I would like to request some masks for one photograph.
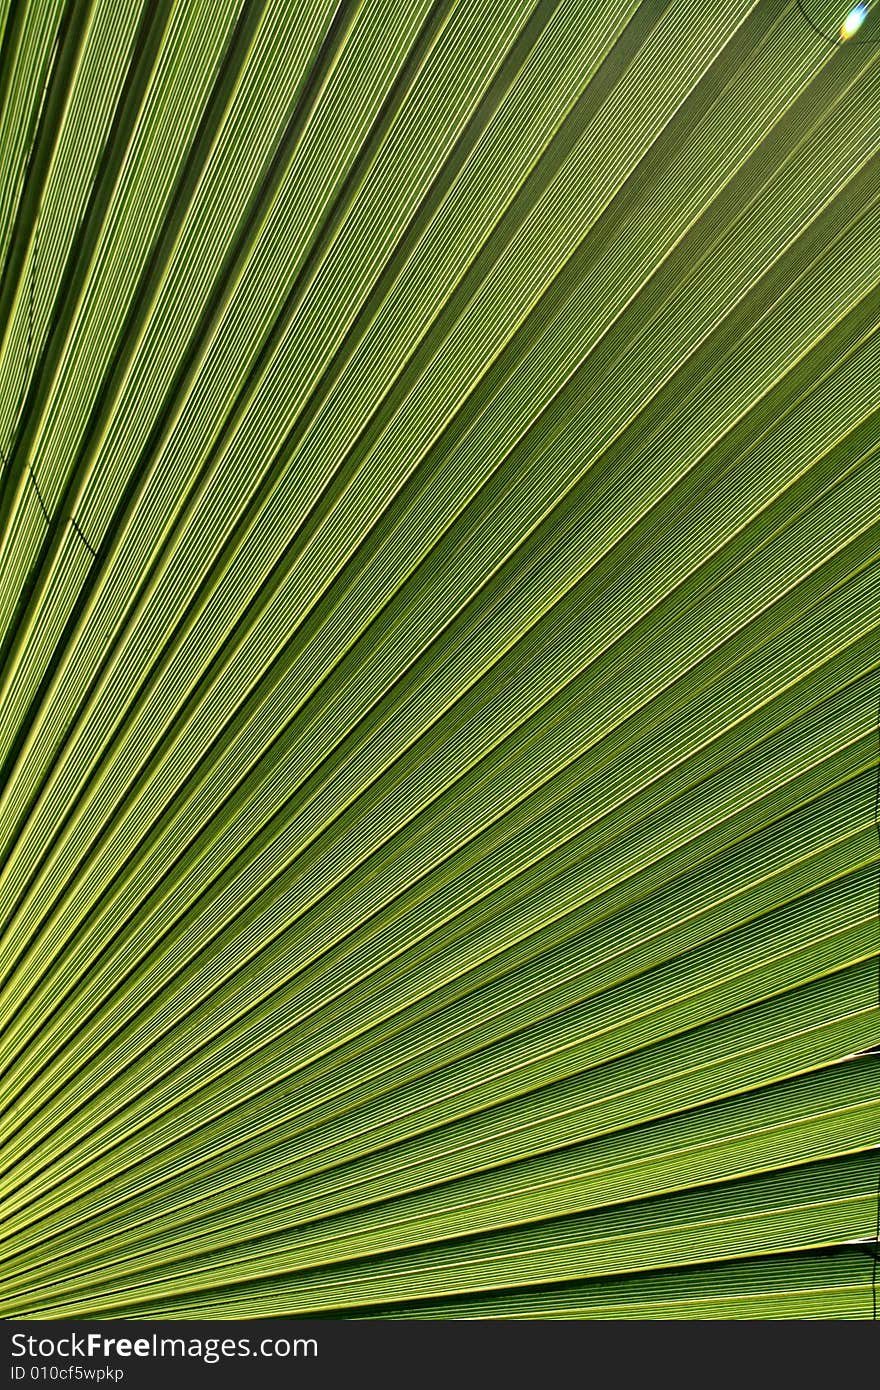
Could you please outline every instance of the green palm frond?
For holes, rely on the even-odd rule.
[[[852,42],[835,38],[844,15],[779,0],[338,0],[3,0],[0,10],[1,811],[0,1312],[3,1316],[870,1317],[880,1129],[876,783],[880,592],[880,43],[873,12]]]

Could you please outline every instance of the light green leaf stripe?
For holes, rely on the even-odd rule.
[[[852,44],[825,39],[788,0],[276,0],[12,0],[0,4],[0,1042],[0,1315],[8,1317],[870,1318],[880,1150],[877,767],[880,669],[880,9]]]

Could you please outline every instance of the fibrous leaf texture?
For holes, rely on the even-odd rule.
[[[833,5],[737,0],[3,0],[0,47],[0,636],[0,1017],[0,1315],[34,1317],[871,1318],[880,1134],[876,786],[880,497],[880,29],[841,42]]]

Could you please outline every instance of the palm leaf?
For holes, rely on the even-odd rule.
[[[826,0],[610,0],[372,0],[5,3],[0,10],[0,393],[2,584],[2,1145],[0,1312],[7,1316],[871,1317],[878,1125],[876,737],[880,451],[880,52],[872,15],[847,43]]]

